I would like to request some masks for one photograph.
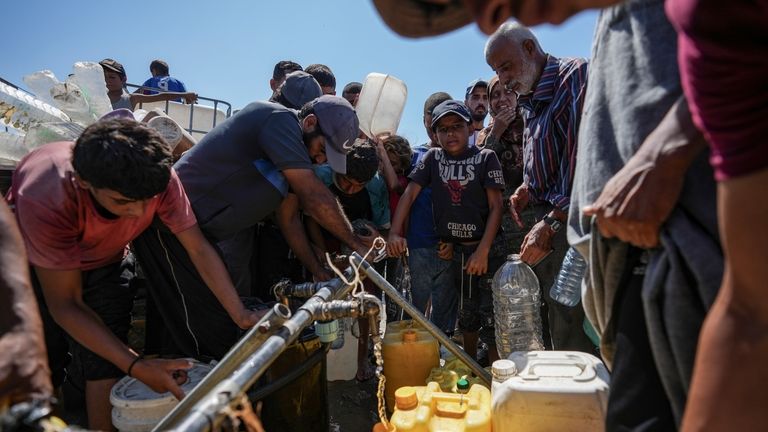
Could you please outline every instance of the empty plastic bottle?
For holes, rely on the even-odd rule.
[[[69,79],[79,87],[84,97],[88,104],[90,113],[96,119],[113,110],[108,96],[104,74],[101,64],[93,62],[76,62],[73,66],[73,74]]]
[[[514,254],[507,257],[506,263],[499,268],[494,277],[492,285],[495,321],[495,332],[497,348],[501,358],[507,358],[513,351],[543,350],[541,317],[540,312],[540,290],[538,280],[532,269],[528,265],[521,261],[519,255]]]
[[[549,294],[552,299],[566,306],[575,306],[581,301],[581,287],[586,269],[586,262],[578,251],[571,247],[566,254],[557,277],[550,290]]]

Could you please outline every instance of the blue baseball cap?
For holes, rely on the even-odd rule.
[[[446,100],[435,107],[432,112],[432,121],[430,127],[434,130],[439,120],[449,114],[455,114],[459,116],[467,122],[470,122],[471,118],[470,112],[464,103],[456,100]]]
[[[286,75],[284,82],[281,84],[282,88],[282,94],[286,101],[292,105],[291,108],[299,109],[308,102],[319,97],[323,94],[320,86],[311,74],[301,71],[295,71]]]
[[[325,150],[328,163],[334,171],[340,174],[346,174],[346,154],[359,134],[359,121],[352,105],[342,97],[330,95],[323,95],[310,102],[314,108],[314,112],[318,119],[319,128],[326,138]]]
[[[470,94],[474,91],[475,88],[479,87],[483,87],[488,88],[488,82],[482,79],[483,78],[478,78],[469,83],[465,93],[465,98],[468,98]]]

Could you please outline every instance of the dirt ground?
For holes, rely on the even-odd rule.
[[[328,400],[330,419],[329,432],[356,432],[371,431],[374,424],[378,421],[376,391],[377,380],[374,378],[360,384],[356,379],[345,381],[334,381],[328,383]]]

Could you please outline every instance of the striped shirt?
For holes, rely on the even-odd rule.
[[[529,187],[529,192],[533,202],[543,203],[547,202],[566,212],[570,204],[570,195],[576,164],[577,136],[587,83],[587,60],[580,58],[559,58],[549,55],[541,76],[533,93],[519,98],[519,104],[522,110],[525,123],[524,136],[524,181]]]

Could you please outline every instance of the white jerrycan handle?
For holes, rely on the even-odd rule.
[[[592,363],[587,361],[582,357],[576,354],[570,353],[564,353],[563,358],[534,358],[530,359],[530,363],[526,369],[526,373],[519,376],[525,380],[537,380],[542,377],[534,373],[535,369],[540,367],[549,368],[560,368],[567,369],[576,367],[580,369],[580,373],[573,375],[565,375],[577,382],[587,382],[595,379],[597,375],[597,371]]]

